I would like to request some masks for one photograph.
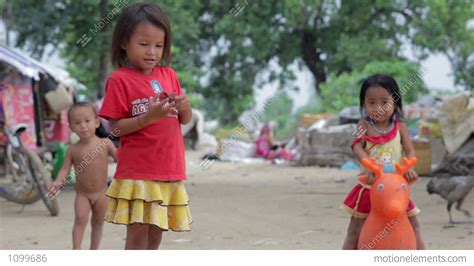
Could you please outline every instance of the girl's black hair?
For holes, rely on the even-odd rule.
[[[369,88],[378,86],[383,88],[387,90],[393,99],[396,106],[395,111],[391,116],[390,121],[394,120],[394,117],[400,120],[404,119],[403,113],[403,109],[402,96],[400,92],[400,88],[394,78],[390,76],[381,74],[375,74],[368,77],[364,80],[362,84],[359,99],[360,97],[360,111],[363,118],[367,114],[364,114],[365,110],[364,106],[365,94]]]
[[[124,43],[128,42],[136,26],[140,23],[146,21],[161,29],[165,32],[165,37],[163,50],[163,54],[159,63],[161,66],[167,66],[171,64],[171,47],[172,37],[170,21],[162,9],[157,4],[139,3],[135,3],[128,6],[119,17],[113,33],[111,49],[111,54],[112,64],[116,67],[121,67],[126,66],[128,61],[126,51],[121,47]]]

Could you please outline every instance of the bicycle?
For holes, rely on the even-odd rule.
[[[33,203],[42,199],[48,210],[53,217],[59,215],[59,207],[57,199],[48,197],[48,189],[51,183],[51,177],[38,154],[25,148],[20,137],[22,133],[26,131],[26,125],[18,124],[10,129],[2,124],[6,142],[4,146],[5,176],[11,176],[11,183],[0,186],[0,196],[10,201],[24,205]]]

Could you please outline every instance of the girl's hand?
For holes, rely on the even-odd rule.
[[[174,110],[175,108],[175,103],[173,102],[169,102],[169,99],[167,98],[161,101],[158,100],[159,96],[159,94],[157,94],[149,98],[148,106],[148,110],[145,114],[145,119],[152,122],[158,119],[168,117],[177,118],[177,116]]]
[[[410,183],[416,181],[417,177],[418,179],[418,173],[417,175],[416,171],[411,168],[412,169],[410,169],[405,173],[404,178]]]
[[[376,176],[372,171],[368,171],[368,169],[365,173],[365,183],[369,185],[372,185],[376,180]]]
[[[186,111],[186,110],[191,108],[191,106],[189,102],[188,97],[184,94],[177,96],[174,99],[176,103],[176,107],[179,112],[181,112]]]

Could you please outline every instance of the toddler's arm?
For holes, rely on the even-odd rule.
[[[116,149],[116,148],[112,141],[110,140],[109,139],[107,145],[108,149],[108,155],[112,157],[113,158],[115,162],[117,162]]]
[[[405,155],[409,159],[415,157],[415,151],[414,146],[410,138],[408,128],[406,124],[407,123],[400,122],[400,132],[402,145]],[[411,168],[406,172],[404,177],[408,180],[407,181],[411,182],[418,178],[418,174]]]
[[[405,154],[408,159],[410,159],[415,156],[415,150],[412,142],[409,135],[408,128],[406,124],[407,123],[400,122],[400,132],[402,144],[403,149]]]
[[[364,148],[366,143],[364,139],[360,139],[359,141],[355,143],[352,147],[352,151],[359,161],[360,162],[365,158],[369,158],[368,154],[365,152]],[[367,130],[367,126],[364,120],[362,119],[358,122],[357,127],[357,132],[363,132],[360,134],[365,134]],[[356,136],[357,139],[360,136]]]
[[[49,190],[49,194],[52,195],[56,194],[56,193],[63,185],[70,173],[72,165],[72,160],[71,147],[68,147],[67,151],[62,168],[60,170],[56,178],[56,181],[50,186]]]
[[[364,139],[361,139],[352,146],[352,150],[354,154],[360,162],[365,158],[370,159],[369,156],[364,149],[365,144],[366,144]],[[375,181],[375,175],[372,171],[366,170],[364,174],[365,174],[365,183],[370,184],[374,183]],[[363,133],[364,135],[367,130],[367,126],[364,120],[362,118],[358,123],[357,128],[357,132],[365,132]]]
[[[369,158],[368,154],[367,154],[363,148],[363,145],[361,140],[360,142],[359,142],[355,144],[354,145],[352,149],[354,154],[360,162],[365,158]]]

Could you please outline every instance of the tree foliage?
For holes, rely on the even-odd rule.
[[[3,20],[8,21],[9,29],[17,34],[16,42],[9,45],[22,47],[31,53],[37,60],[45,57],[45,47],[49,44],[59,51],[67,63],[67,68],[76,79],[84,84],[100,98],[104,93],[105,80],[112,69],[109,56],[112,32],[114,24],[122,10],[126,5],[136,1],[119,0],[115,1],[107,0],[84,0],[80,1],[60,0],[19,0],[6,2],[2,7],[4,15]],[[198,27],[194,18],[198,16],[197,1],[169,1],[160,1],[160,6],[169,14],[174,33],[173,40],[174,66],[180,75],[182,86],[186,88],[194,88],[198,80],[192,76],[199,72],[196,63],[190,55],[197,40]]]
[[[473,34],[474,0],[419,0],[415,1],[403,0],[271,0],[265,1],[165,0],[156,1],[170,17],[173,29],[173,66],[178,72],[183,86],[189,93],[200,93],[205,100],[204,106],[210,114],[224,122],[233,122],[240,113],[252,106],[254,87],[278,79],[284,91],[286,81],[292,80],[293,73],[288,66],[296,62],[310,71],[314,78],[316,93],[332,108],[346,103],[345,96],[359,92],[357,87],[351,88],[355,76],[368,74],[367,67],[378,61],[379,72],[392,72],[392,62],[397,66],[413,66],[403,54],[404,45],[411,44],[417,48],[416,60],[422,60],[430,53],[446,54],[453,68],[456,83],[467,89],[474,89],[474,65],[473,61],[474,39]],[[0,1],[2,19],[9,30],[17,34],[16,43],[12,44],[27,49],[37,58],[44,56],[46,43],[59,49],[73,75],[99,96],[103,95],[104,82],[111,69],[108,56],[112,29],[118,15],[112,16],[111,21],[99,29],[84,47],[77,43],[84,34],[89,34],[120,2],[129,3],[136,1],[114,0],[18,0],[14,1]],[[328,88],[334,88],[338,82],[355,90],[340,95],[342,99],[334,102]],[[259,73],[270,70],[268,78],[258,80]],[[271,60],[276,61],[282,70],[269,68]]]
[[[359,105],[359,96],[361,84],[366,77],[377,73],[389,75],[394,77],[398,84],[402,92],[402,98],[404,103],[414,102],[420,95],[427,93],[427,88],[423,80],[424,71],[418,64],[404,61],[387,61],[381,62],[375,61],[366,65],[362,70],[358,70],[348,73],[344,73],[338,76],[331,76],[327,83],[322,85],[322,101],[325,111],[334,112],[339,111],[345,107]]]
[[[413,30],[410,37],[413,43],[418,47],[421,58],[425,57],[430,53],[440,53],[446,55],[451,64],[456,84],[461,86],[474,92],[474,0],[463,0],[457,1],[453,0],[439,1],[424,0],[422,5],[426,6],[420,16],[413,17]]]

